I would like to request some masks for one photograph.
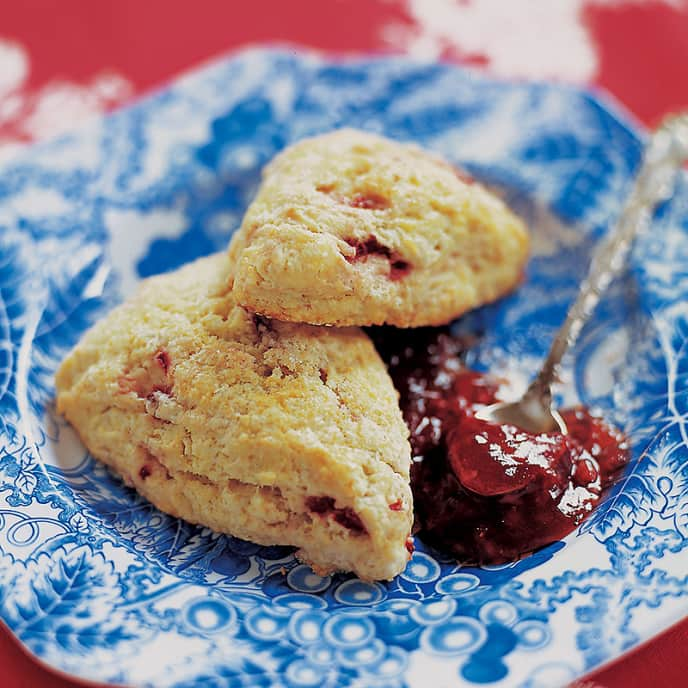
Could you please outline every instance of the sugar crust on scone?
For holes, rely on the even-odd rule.
[[[231,290],[231,267],[225,253],[197,261],[175,272],[145,280],[137,294],[90,330],[64,361],[57,374],[57,408],[73,425],[89,450],[163,511],[262,544],[290,544],[299,548],[298,556],[322,574],[340,570],[356,572],[363,579],[390,579],[404,569],[408,559],[407,543],[413,516],[409,477],[410,451],[396,393],[384,365],[367,336],[357,328],[335,329],[268,321],[237,306]]]
[[[379,136],[345,128],[298,142],[278,155],[264,170],[262,184],[229,248],[230,254],[237,265],[235,291],[238,302],[252,311],[284,321],[346,326],[386,323],[402,327],[444,324],[474,307],[494,300],[514,288],[521,278],[528,251],[528,235],[524,225],[502,201],[443,160],[413,145],[401,144]]]

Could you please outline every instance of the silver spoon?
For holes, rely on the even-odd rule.
[[[498,403],[488,406],[476,413],[477,418],[501,425],[508,424],[533,433],[547,432],[558,429],[565,435],[568,429],[559,413],[552,406],[551,385],[556,378],[559,365],[566,351],[574,344],[582,328],[594,311],[602,294],[624,267],[633,241],[638,232],[649,225],[655,207],[661,202],[670,199],[676,174],[688,157],[688,112],[667,116],[651,135],[645,149],[642,165],[619,220],[594,253],[588,275],[581,286],[578,296],[568,312],[566,319],[556,336],[541,369],[520,400],[509,403]]]

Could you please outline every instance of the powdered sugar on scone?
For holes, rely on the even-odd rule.
[[[409,557],[406,542],[412,525],[412,500],[409,485],[410,450],[395,391],[384,365],[367,336],[357,328],[331,329],[271,321],[237,306],[231,289],[232,269],[225,253],[194,262],[176,272],[146,280],[137,294],[89,331],[63,363],[56,376],[58,410],[69,419],[92,454],[112,467],[162,511],[262,544],[290,544],[299,548],[299,556],[320,572],[351,571],[366,579],[390,579],[404,568]]]
[[[470,309],[498,298],[518,284],[527,255],[528,237],[524,226],[502,201],[445,161],[412,145],[404,145],[375,135],[347,129],[301,141],[282,152],[267,167],[259,190],[230,246],[230,255],[237,264],[235,290],[238,302],[251,310],[280,320],[345,326],[387,323],[404,327],[446,323]]]

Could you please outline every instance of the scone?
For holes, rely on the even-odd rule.
[[[410,451],[396,393],[384,365],[367,336],[358,329],[333,329],[268,321],[237,306],[230,288],[232,267],[225,253],[196,261],[175,272],[146,280],[137,295],[91,329],[64,361],[57,374],[57,409],[71,422],[92,454],[112,467],[151,502],[167,513],[261,544],[287,544],[299,547],[298,556],[317,572],[352,571],[365,579],[390,579],[404,569],[409,557],[407,543],[412,523],[412,498],[409,486]]]
[[[444,324],[468,310],[493,300],[512,289],[520,279],[528,251],[528,235],[522,222],[495,196],[444,161],[412,145],[405,145],[371,134],[347,129],[300,141],[277,156],[265,169],[260,189],[230,245],[230,253],[237,266],[234,288],[238,302],[252,311],[284,321],[346,326],[351,325],[391,324],[402,327]]]

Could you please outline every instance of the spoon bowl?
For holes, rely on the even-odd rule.
[[[535,394],[526,395],[514,402],[503,402],[490,405],[482,409],[476,414],[477,418],[499,425],[511,425],[530,433],[535,434],[546,432],[558,432],[562,434],[568,434],[568,429],[564,420],[557,410],[544,398]]]

